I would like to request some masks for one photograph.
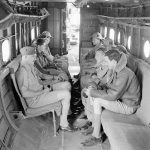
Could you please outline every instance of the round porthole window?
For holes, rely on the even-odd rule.
[[[39,27],[36,27],[37,35],[38,37],[39,33]]]
[[[32,28],[31,33],[31,40],[34,40],[35,38],[35,28]]]
[[[104,37],[108,36],[107,35],[107,27],[105,27],[104,32]]]
[[[132,48],[131,47],[131,36],[129,36],[128,39],[128,44],[127,42],[128,46],[128,49]]]
[[[2,47],[2,58],[4,62],[8,62],[10,58],[10,45],[9,40],[5,40],[4,42],[3,40]]]
[[[15,42],[16,46],[16,50],[18,50],[18,45],[19,47],[18,43],[18,39],[16,38]]]
[[[120,38],[121,36],[119,31],[118,35],[118,39],[117,37],[118,43],[120,43]]]
[[[147,59],[150,55],[150,42],[147,40],[144,45],[144,54]]]
[[[109,38],[113,40],[114,42],[114,36],[115,34],[114,29],[110,29]]]

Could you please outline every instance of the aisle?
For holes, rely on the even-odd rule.
[[[68,54],[67,57],[68,55],[69,67],[69,71],[71,75],[72,76],[78,74],[80,72],[79,59],[79,47],[78,46],[80,45],[76,44],[78,45],[74,45],[70,46],[70,50],[68,50]]]

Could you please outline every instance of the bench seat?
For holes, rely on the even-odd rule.
[[[142,123],[140,119],[135,115],[137,114],[126,116],[127,115],[118,114],[108,111],[104,111],[102,117],[102,122],[104,131],[107,135],[111,145],[111,149],[114,150],[150,150],[150,128]]]
[[[141,101],[141,106],[137,111],[135,114],[129,115],[125,115],[116,113],[106,110],[103,111],[102,116],[102,123],[104,131],[106,134],[110,142],[111,148],[111,150],[150,150],[150,99],[150,65],[143,61],[138,59],[134,59],[133,57],[128,57],[128,65],[136,74],[141,85],[141,90],[142,94]]]

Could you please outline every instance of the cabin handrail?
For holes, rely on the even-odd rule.
[[[44,19],[50,15],[48,11],[44,8],[42,8],[41,10],[40,8],[41,14],[42,15],[33,15],[32,13],[32,15],[17,13],[11,13],[3,19],[1,20],[0,21],[0,30],[3,29],[5,29],[10,26],[14,24],[20,22],[18,23],[23,23],[33,21],[39,21]]]
[[[150,25],[150,23],[148,22],[146,22],[146,20],[150,20],[150,17],[114,17],[102,15],[96,15],[98,19],[99,19],[101,23],[108,22],[106,21],[113,23],[114,25],[114,23],[116,24],[123,25],[136,28],[145,29],[149,29]]]

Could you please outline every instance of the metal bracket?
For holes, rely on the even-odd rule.
[[[12,117],[16,120],[20,120],[25,119],[25,117],[23,113],[21,112],[23,111],[11,111],[9,112]]]

